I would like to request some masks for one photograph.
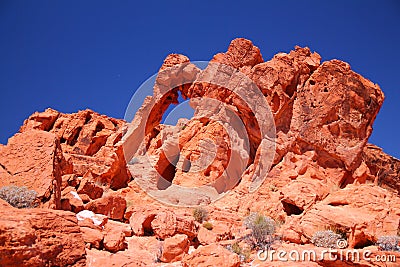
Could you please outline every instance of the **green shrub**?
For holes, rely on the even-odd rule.
[[[331,230],[326,230],[324,231],[319,231],[315,233],[311,239],[311,243],[318,247],[333,248],[331,249],[337,248],[337,241],[343,239],[341,235],[336,233]]]
[[[200,223],[208,219],[208,211],[205,209],[201,207],[198,207],[193,210],[193,216],[196,221]]]
[[[37,192],[33,190],[29,190],[27,187],[9,186],[5,186],[1,188],[0,189],[0,198],[4,200],[14,207],[19,208],[32,208],[38,205],[35,202],[37,196]]]
[[[208,222],[204,222],[203,224],[204,225],[202,226],[208,230],[212,230],[213,228],[213,227],[212,223]]]
[[[400,237],[398,236],[382,236],[378,238],[377,244],[380,249],[380,250],[387,251],[400,251],[400,245],[399,247]]]
[[[247,229],[251,229],[251,233],[246,237],[246,239],[250,245],[254,248],[270,247],[275,240],[274,235],[276,229],[276,225],[275,221],[270,218],[259,213],[252,213],[244,219],[244,225]]]

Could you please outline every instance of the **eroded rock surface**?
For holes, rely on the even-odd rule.
[[[322,249],[311,244],[313,233],[328,228],[340,230],[348,242],[348,249],[371,250],[374,256],[383,254],[374,244],[380,236],[399,234],[400,220],[400,161],[386,154],[378,147],[367,143],[377,114],[385,98],[379,86],[351,70],[350,65],[339,60],[321,61],[321,56],[308,48],[296,47],[288,53],[280,53],[265,62],[259,49],[249,40],[239,38],[232,41],[226,52],[215,55],[204,71],[191,63],[187,56],[176,54],[167,56],[158,73],[152,95],[147,97],[131,122],[110,118],[89,110],[67,115],[51,109],[30,116],[15,136],[5,145],[0,145],[0,186],[9,185],[25,186],[38,192],[41,207],[71,211],[75,213],[42,209],[18,210],[0,201],[0,241],[1,265],[46,266],[86,265],[91,266],[245,266],[287,266],[280,262],[261,262],[255,259],[255,250],[251,252],[248,259],[229,250],[236,242],[246,247],[244,239],[249,232],[243,225],[243,219],[252,212],[260,212],[279,222],[278,233],[283,242],[273,245],[287,250]],[[176,125],[162,125],[161,120],[168,107],[179,102],[180,97],[188,99],[195,112],[192,119],[180,119]],[[381,266],[396,266],[376,262],[332,261],[325,259],[317,262],[294,263],[290,266]],[[194,219],[191,208],[174,206],[206,205],[208,229]]]
[[[0,214],[0,266],[7,266],[85,266],[85,244],[76,219],[75,214],[70,212],[45,209],[17,209],[3,203],[5,202],[0,200],[1,205]]]
[[[9,139],[8,144],[0,147],[0,187],[13,185],[21,187],[25,185],[29,190],[33,190],[37,193],[37,197],[44,207],[56,208],[60,208],[61,204],[61,176],[71,170],[70,166],[66,161],[63,155],[58,139],[54,134],[42,131],[34,130],[20,133]]]
[[[89,110],[80,111],[73,114],[64,114],[52,109],[48,109],[42,113],[37,112],[32,115],[26,120],[20,130],[20,132],[24,132],[34,129],[45,131],[55,134],[60,144],[65,157],[72,163],[73,169],[69,173],[90,177],[95,181],[107,184],[113,188],[117,189],[125,186],[129,180],[130,176],[125,167],[125,161],[122,148],[115,145],[121,138],[124,124],[124,121],[108,117]]]

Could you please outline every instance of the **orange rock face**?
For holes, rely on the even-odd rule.
[[[298,250],[311,249],[322,250],[311,243],[314,233],[328,228],[339,230],[348,243],[348,249],[371,250],[373,255],[384,255],[375,245],[380,236],[397,235],[400,231],[400,161],[386,154],[378,147],[367,143],[377,114],[385,98],[379,86],[351,70],[350,65],[339,60],[321,61],[321,56],[308,48],[296,47],[288,53],[279,53],[265,62],[260,51],[251,41],[241,38],[232,41],[226,52],[215,55],[207,67],[201,70],[184,55],[172,54],[166,57],[156,78],[152,96],[147,96],[131,122],[110,118],[88,110],[65,114],[49,109],[40,113],[35,113],[26,120],[20,130],[5,146],[0,145],[0,186],[13,185],[24,186],[37,191],[41,209],[17,210],[0,200],[0,266],[108,266],[213,266],[288,266],[280,261],[264,262],[256,259],[256,250],[244,253],[249,246],[244,239],[252,231],[244,227],[242,220],[252,212],[259,212],[279,222],[277,234],[282,239],[272,247]],[[176,125],[163,125],[161,121],[168,107],[179,102],[180,97],[188,99],[195,112],[192,119],[180,119]],[[331,261],[322,261],[291,263],[291,266],[397,266],[378,262]],[[207,205],[209,230],[194,219],[192,206]],[[235,242],[241,246],[241,251],[232,252]],[[67,211],[56,211],[42,208],[62,209]]]
[[[173,262],[181,260],[183,258],[184,254],[188,252],[190,243],[188,238],[186,235],[182,234],[178,234],[174,236],[166,239],[163,244],[162,254],[160,260],[163,262]]]
[[[84,209],[84,205],[83,201],[76,191],[74,187],[68,187],[62,191],[61,207],[62,208],[60,209],[73,211],[74,213],[78,213]]]
[[[124,121],[103,116],[90,110],[81,111],[74,114],[63,114],[49,108],[45,112],[39,113],[35,113],[26,120],[20,130],[20,132],[25,132],[32,129],[36,129],[55,134],[60,144],[65,157],[72,162],[73,168],[71,172],[81,176],[91,177],[95,181],[107,184],[115,189],[125,186],[130,178],[125,166],[125,160],[121,148],[114,145],[121,139]]]
[[[382,92],[377,85],[359,75],[351,70],[349,64],[336,60],[332,60],[324,63],[313,73],[303,87],[297,93],[297,99],[294,104],[293,112],[292,129],[298,135],[298,139],[321,150],[325,151],[334,158],[340,159],[348,170],[355,170],[360,164],[362,151],[372,131],[372,124],[383,102],[384,97]]]
[[[399,181],[400,173],[400,160],[399,160],[384,153],[379,147],[369,144],[364,147],[363,156],[363,160],[368,169],[367,172],[368,177],[373,180],[377,184],[382,187],[395,192],[399,195],[400,191],[400,179]]]
[[[123,219],[125,210],[126,208],[126,200],[122,197],[115,193],[111,193],[99,199],[94,200],[85,205],[85,209],[108,216],[110,219],[121,220]]]
[[[9,185],[22,186],[26,186],[28,189],[37,191],[37,197],[43,204],[43,206],[53,208],[60,208],[61,190],[61,177],[63,173],[67,172],[71,169],[63,156],[59,142],[54,134],[36,130],[32,130],[16,135],[9,139],[7,146],[0,146],[0,187]]]
[[[74,213],[44,209],[27,209],[19,210],[8,205],[2,205],[0,212],[0,266],[47,266],[50,264],[53,266],[85,266],[85,245]],[[1,199],[0,203],[5,203]]]
[[[154,206],[142,207],[144,206],[138,206],[133,209],[129,222],[134,234],[138,236],[153,234],[162,240],[177,234],[184,234],[191,239],[197,236],[198,227],[195,223],[192,217],[177,214],[170,209],[166,208],[161,209]]]
[[[359,248],[374,244],[377,242],[378,237],[386,235],[396,235],[398,230],[400,219],[400,199],[396,196],[377,186],[369,185],[350,185],[343,189],[333,192],[323,200],[314,205],[299,217],[290,218],[286,224],[282,232],[292,234],[292,232],[297,232],[299,237],[298,242],[301,242],[301,236],[307,237],[304,240],[311,238],[316,231],[331,226],[339,228],[348,233],[348,243],[350,248]]]
[[[225,53],[220,53],[214,56],[211,62],[219,62],[233,67],[239,69],[248,66],[252,67],[258,64],[263,62],[262,56],[258,47],[254,46],[252,42],[243,38],[238,38],[233,40],[228,48],[228,51]]]
[[[217,266],[236,267],[240,266],[240,260],[237,254],[232,253],[221,246],[214,244],[210,244],[212,245],[202,246],[197,249],[191,254],[185,257],[183,261],[183,265],[188,267],[201,266]]]

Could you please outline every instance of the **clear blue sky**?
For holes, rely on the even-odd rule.
[[[170,53],[182,53],[194,60],[209,60],[217,52],[225,51],[232,38],[243,37],[250,39],[261,49],[265,61],[280,51],[288,52],[296,45],[307,46],[321,54],[323,60],[336,58],[349,62],[354,70],[381,86],[386,96],[386,100],[374,125],[374,133],[369,141],[384,148],[386,152],[400,158],[399,134],[400,126],[400,96],[399,92],[400,62],[400,2],[392,1],[190,1],[54,1],[14,1],[0,0],[0,143],[6,143],[8,138],[17,131],[25,118],[35,111],[42,111],[49,107],[65,112],[74,112],[88,108],[116,118],[123,118],[126,107],[136,88],[158,70],[165,56]]]

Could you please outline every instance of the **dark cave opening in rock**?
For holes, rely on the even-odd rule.
[[[372,241],[368,239],[363,240],[362,242],[358,242],[354,247],[354,249],[362,249],[366,247],[375,245],[375,242]]]
[[[144,236],[153,236],[154,234],[151,224],[151,223],[154,219],[155,218],[155,214],[152,215],[147,218],[146,219],[143,223],[142,225],[143,227],[144,232]]]
[[[176,165],[179,159],[179,155],[177,155],[172,159],[174,160],[169,160],[166,158],[164,159],[166,167],[162,170],[158,172],[160,176],[157,182],[157,188],[160,190],[164,190],[168,188],[171,185],[176,173]]]
[[[302,214],[304,210],[301,208],[293,204],[286,201],[281,201],[282,204],[285,212],[288,216],[297,215],[298,215]]]

